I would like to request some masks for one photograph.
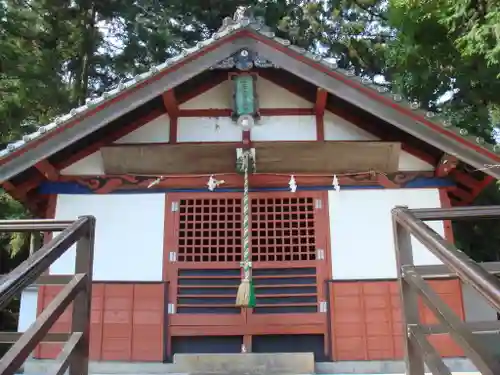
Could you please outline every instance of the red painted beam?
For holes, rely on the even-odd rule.
[[[314,108],[315,113],[316,127],[316,136],[318,141],[325,141],[324,128],[324,115],[328,97],[328,93],[325,89],[318,88],[316,95],[316,100]]]
[[[36,203],[32,198],[28,196],[27,192],[25,192],[19,189],[10,182],[7,181],[2,184],[2,186],[4,189],[11,197],[24,205],[31,213],[35,215],[39,215],[39,208]]]
[[[59,177],[59,171],[47,160],[43,160],[35,164],[35,168],[47,179],[50,181],[57,181]]]
[[[316,96],[316,100],[315,105],[314,107],[316,116],[323,116],[325,112],[326,105],[328,96],[328,92],[322,88],[318,88]]]
[[[439,190],[439,194],[442,208],[450,208],[452,207],[452,203],[448,194],[448,188],[440,188]],[[445,220],[444,222],[443,220],[444,230],[444,238],[449,241],[449,242],[454,243],[454,236],[452,224],[451,220]]]
[[[243,131],[242,132],[242,139],[243,147],[247,149],[250,148],[251,148],[251,131],[249,130],[245,130]]]
[[[483,180],[474,188],[472,193],[474,196],[474,198],[478,196],[482,190],[483,190],[489,185],[494,182],[495,179],[492,176],[488,175],[485,174],[485,176]]]
[[[474,189],[481,181],[462,171],[458,170],[452,170],[450,174],[450,176],[456,180],[456,181],[465,186],[471,190],[475,190]]]
[[[232,113],[232,109],[224,108],[208,108],[206,109],[180,109],[178,117],[230,117]],[[261,116],[299,116],[314,115],[314,108],[260,108],[259,112]]]
[[[167,112],[171,118],[174,117],[178,117],[179,115],[179,105],[177,100],[173,89],[166,91],[162,96],[164,105]]]
[[[178,101],[176,97],[173,89],[166,91],[162,96],[164,105],[167,112],[169,116],[170,122],[169,127],[170,125],[169,132],[169,142],[173,144],[177,143],[177,137],[178,119],[180,111]]]
[[[458,188],[450,188],[449,190],[455,197],[459,198],[462,203],[467,204],[467,202],[472,202],[473,200],[473,196],[472,194],[467,192],[464,190],[457,187]]]
[[[490,184],[494,181],[494,178],[488,175],[484,174],[484,178],[481,180],[476,179],[469,175],[461,171],[454,170],[451,175],[454,179],[462,185],[466,186],[471,192],[469,193],[464,193],[461,197],[461,203],[465,205],[472,204],[479,194]],[[457,195],[454,190],[453,194]]]

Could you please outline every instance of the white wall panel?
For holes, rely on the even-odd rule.
[[[254,127],[251,131],[251,139],[254,141],[274,141],[278,140],[283,141],[316,141],[316,124],[314,116],[274,116],[272,117],[262,116],[257,126]]]
[[[441,206],[438,189],[367,189],[363,190],[342,190],[338,193],[334,191],[329,191],[329,204],[332,270],[333,279],[382,279],[393,278],[397,276],[392,227],[391,209],[398,205],[405,205],[411,208],[436,208]],[[440,264],[441,262],[413,237],[412,241],[415,264]],[[438,221],[427,223],[442,236],[444,232],[443,222]]]
[[[177,140],[179,143],[184,142],[240,142],[242,139],[242,132],[229,117],[206,117],[202,118],[192,117],[182,117],[178,119]]]
[[[114,195],[58,195],[56,209],[55,218],[59,220],[72,220],[82,215],[92,215],[96,217],[95,252],[94,257],[94,280],[139,281],[162,281],[165,198],[165,194],[116,194]],[[51,266],[51,274],[74,274],[75,251],[73,247]]]

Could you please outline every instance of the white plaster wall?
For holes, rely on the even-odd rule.
[[[379,279],[396,278],[397,274],[392,227],[391,209],[398,205],[405,205],[411,208],[434,208],[441,207],[438,189],[371,189],[369,190],[342,190],[338,193],[334,191],[329,191],[329,203],[332,273],[334,279]],[[429,264],[440,264],[441,262],[413,237],[412,241],[415,265]],[[444,235],[443,223],[439,221],[427,223],[440,234]]]
[[[139,143],[167,143],[169,140],[169,134],[170,124],[168,115],[162,115],[151,121],[139,128],[114,142],[116,144]],[[59,171],[63,175],[103,175],[104,173],[103,159],[100,150]]]
[[[283,141],[313,141],[317,140],[315,116],[275,116],[269,117],[263,116],[255,127],[251,131],[251,139],[254,141],[274,141],[278,140]]]
[[[170,121],[168,115],[164,114],[151,121],[132,132],[114,142],[116,144],[139,143],[169,143]]]
[[[312,108],[313,104],[310,102],[271,82],[260,77],[257,81],[257,88],[260,108]]]
[[[313,104],[310,102],[269,81],[259,77],[257,80],[257,90],[260,108],[312,108]],[[222,108],[226,109],[232,107],[232,85],[229,80],[222,83],[202,94],[180,105],[180,109],[197,109]]]
[[[162,281],[165,198],[165,194],[117,194],[115,195],[58,195],[56,206],[55,218],[61,220],[72,220],[82,215],[92,215],[96,217],[95,249],[94,258],[94,280],[139,281]],[[74,274],[75,249],[72,248],[53,264],[50,270],[52,274]]]
[[[25,332],[31,325],[36,319],[37,315],[38,287],[30,286],[23,291],[21,295],[20,308],[19,312],[18,327],[17,332]]]
[[[256,141],[312,141],[316,140],[316,128],[314,116],[262,116],[255,127],[251,131],[251,140]],[[185,117],[178,119],[178,142],[241,142],[242,138],[242,134],[241,129],[237,127],[231,119],[226,117],[210,118],[195,118]]]
[[[226,109],[232,107],[232,89],[231,85],[229,81],[224,81],[224,82],[201,94],[180,105],[179,108],[182,109]]]
[[[380,139],[340,117],[330,112],[325,112],[324,127],[325,140],[336,141],[375,141]],[[431,171],[435,168],[430,164],[404,151],[401,151],[399,162],[399,171]]]
[[[104,175],[104,168],[102,156],[100,150],[90,155],[67,167],[60,171],[60,175]]]
[[[229,117],[213,117],[209,118],[185,117],[178,118],[177,137],[177,143],[188,142],[242,142],[242,132],[232,121]]]

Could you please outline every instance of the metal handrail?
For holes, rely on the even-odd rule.
[[[66,284],[60,292],[42,312],[31,326],[23,334],[10,332],[0,333],[0,343],[14,343],[10,349],[0,360],[0,375],[14,375],[33,350],[42,342],[66,342],[52,369],[52,374],[61,375],[69,369],[69,375],[88,375],[90,312],[95,224],[95,218],[91,216],[83,216],[74,221],[36,220],[0,221],[0,232],[47,232],[62,231],[12,271],[0,279],[0,309],[4,307],[26,287],[34,283]],[[71,277],[55,275],[42,275],[50,266],[76,242],[75,275]],[[49,330],[72,302],[73,308],[71,330],[69,334],[49,333]]]
[[[411,210],[406,207],[397,207],[392,210],[394,238],[403,315],[404,330],[407,334],[405,340],[405,360],[407,375],[424,375],[424,362],[434,375],[447,375],[451,373],[438,353],[425,336],[433,331],[432,327],[421,324],[419,315],[418,302],[419,295],[440,322],[444,332],[448,332],[480,372],[484,375],[500,375],[500,362],[483,344],[471,329],[471,325],[463,322],[427,283],[424,278],[428,278],[430,266],[414,266],[411,240],[412,236],[428,248],[449,269],[447,273],[455,275],[478,291],[496,310],[500,312],[500,280],[491,274],[500,272],[499,264],[495,262],[494,267],[485,267],[475,262],[427,225],[421,220],[439,220],[500,217],[500,206],[429,209],[419,209]],[[492,322],[492,330],[498,329],[498,325]],[[482,327],[483,332],[489,327]]]

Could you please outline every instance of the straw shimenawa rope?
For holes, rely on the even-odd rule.
[[[250,151],[244,151],[242,159],[244,180],[243,205],[243,259],[240,266],[243,268],[243,278],[241,283],[239,286],[236,299],[236,306],[243,307],[255,307],[255,294],[252,281],[251,270],[252,265],[250,257],[249,240],[249,191],[248,174],[250,158]]]

